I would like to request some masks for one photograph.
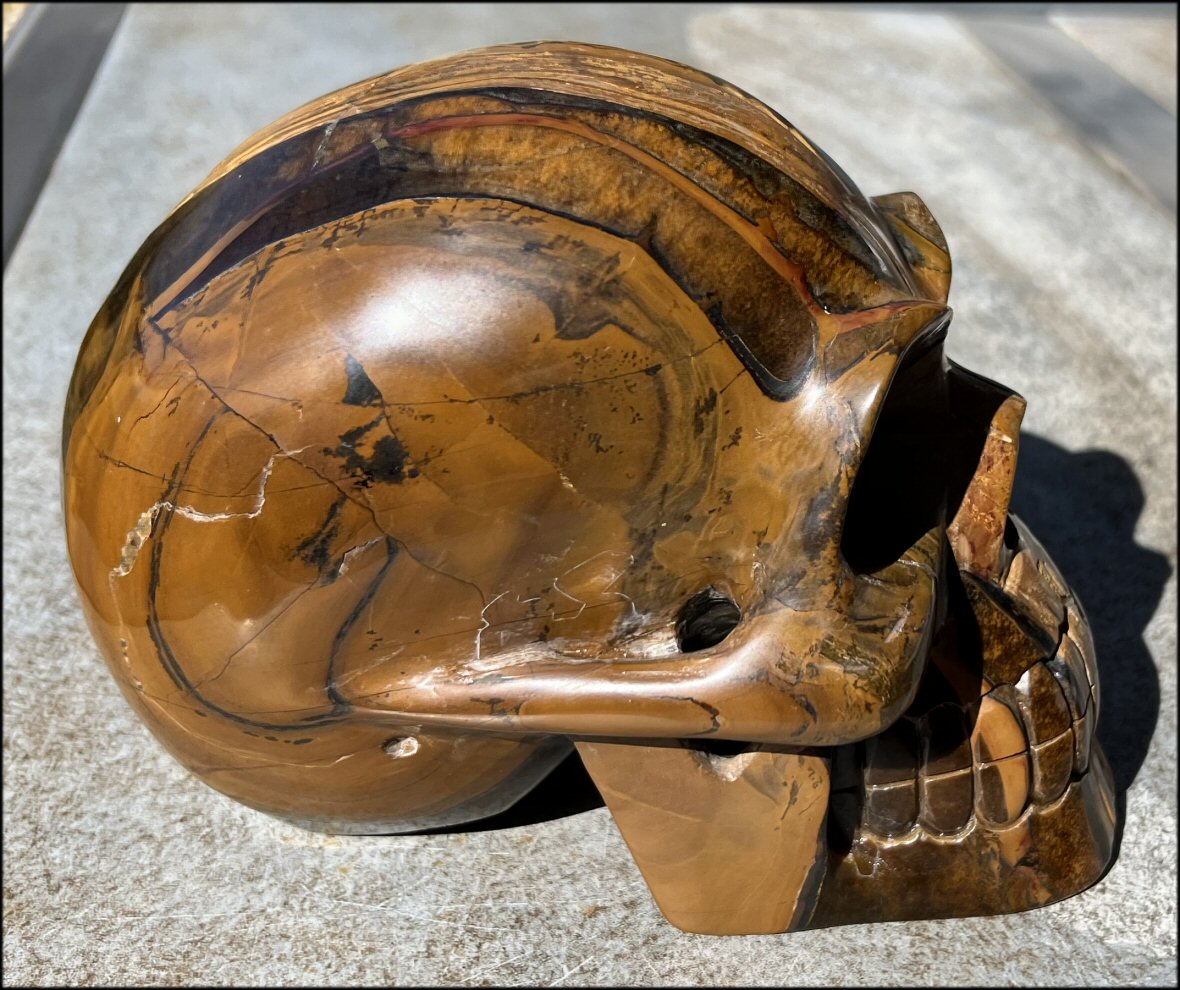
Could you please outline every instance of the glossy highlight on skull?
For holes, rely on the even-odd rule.
[[[285,117],[235,151],[149,238],[92,324],[76,366],[64,423],[65,498],[71,556],[90,626],[127,698],[165,747],[211,786],[259,810],[325,831],[397,833],[478,820],[512,805],[576,746],[668,919],[686,930],[714,933],[778,932],[840,923],[1019,910],[1075,893],[1096,879],[1109,858],[1114,822],[1109,773],[1096,742],[1097,677],[1086,618],[1059,572],[1009,508],[1023,399],[945,358],[950,260],[939,226],[912,192],[869,199],[790,125],[750,96],[703,73],[649,56],[569,42],[484,49],[393,72],[326,97]]]

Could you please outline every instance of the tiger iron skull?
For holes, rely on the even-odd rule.
[[[1110,859],[1115,822],[1110,771],[1093,736],[1099,702],[1093,648],[1083,610],[1043,549],[1009,509],[1023,399],[945,358],[950,262],[940,227],[912,192],[869,199],[791,125],[745,93],[706,74],[649,56],[576,43],[500,46],[404,68],[332,94],[285,117],[236,150],[148,239],[93,322],[78,359],[64,420],[64,493],[70,554],[89,624],[124,695],[163,745],[204,782],[251,807],[313,829],[388,834],[466,823],[508,808],[576,747],[667,919],[693,933],[766,933],[857,922],[1011,912],[1058,900],[1095,882]]]

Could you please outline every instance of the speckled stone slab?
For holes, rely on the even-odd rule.
[[[481,5],[431,6],[144,6],[129,10],[4,277],[4,965],[8,984],[399,984],[646,985],[1167,984],[1176,981],[1175,414],[1176,392],[1176,223],[1078,140],[955,21],[934,14],[694,5]],[[308,833],[237,806],[188,776],[149,736],[117,693],[84,626],[67,565],[59,507],[59,427],[68,376],[84,328],[131,253],[177,200],[244,137],[297,104],[372,73],[459,49],[531,37],[569,37],[651,51],[720,74],[775,106],[842,164],[866,194],[915,189],[941,221],[956,262],[950,357],[1018,389],[1029,401],[1015,507],[1046,545],[1088,608],[1099,653],[1104,709],[1099,731],[1126,808],[1121,848],[1111,872],[1089,892],[1031,914],[724,939],[682,934],[662,920],[605,807],[501,829],[424,836],[335,838]]]

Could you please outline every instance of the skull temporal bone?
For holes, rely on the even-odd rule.
[[[951,569],[945,522],[969,491],[980,444],[967,451],[953,485],[932,471],[936,495],[892,558],[865,572],[844,559],[846,510],[876,422],[898,369],[915,397],[901,428],[969,390],[940,357],[949,264],[937,225],[911,195],[868,202],[799,135],[753,100],[692,70],[628,53],[608,53],[633,81],[602,70],[603,50],[582,46],[500,48],[394,73],[301,110],[225,163],[147,244],[87,338],[67,413],[67,491],[74,563],[93,628],[132,702],[164,743],[206,781],[259,808],[332,828],[397,831],[485,815],[517,797],[565,752],[546,736],[577,737],[666,913],[694,930],[781,930],[806,924],[824,877],[823,813],[782,815],[810,845],[777,914],[717,921],[665,900],[620,806],[610,762],[702,760],[666,741],[702,737],[765,744],[736,776],[740,785],[772,767],[783,795],[804,780],[826,798],[830,755],[802,748],[844,746],[887,730],[911,704],[946,607],[935,592]],[[709,591],[736,604],[742,618],[722,641],[684,653],[675,633],[686,603]],[[713,764],[701,801],[730,800],[735,764]],[[421,740],[409,758],[390,760],[392,731]],[[98,487],[126,515],[82,504]],[[141,432],[112,428],[114,408]],[[635,80],[658,81],[657,106]],[[618,756],[602,738],[635,741]],[[259,192],[244,204],[233,184]],[[435,786],[417,778],[444,766]]]

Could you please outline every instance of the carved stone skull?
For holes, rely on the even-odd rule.
[[[1098,704],[1093,652],[1083,613],[1043,550],[1008,510],[1023,400],[944,358],[950,262],[940,227],[913,193],[866,199],[819,150],[763,104],[709,75],[652,57],[579,43],[496,47],[402,69],[335,93],[286,116],[235,151],[149,238],[94,321],[78,359],[65,419],[65,494],[70,552],[90,627],[127,698],[165,747],[209,785],[255,808],[315,828],[343,832],[402,832],[472,821],[512,805],[576,745],[667,918],[689,931],[746,934],[859,921],[1013,911],[1067,896],[1094,882],[1109,858],[1114,822],[1109,773],[1092,735]]]

